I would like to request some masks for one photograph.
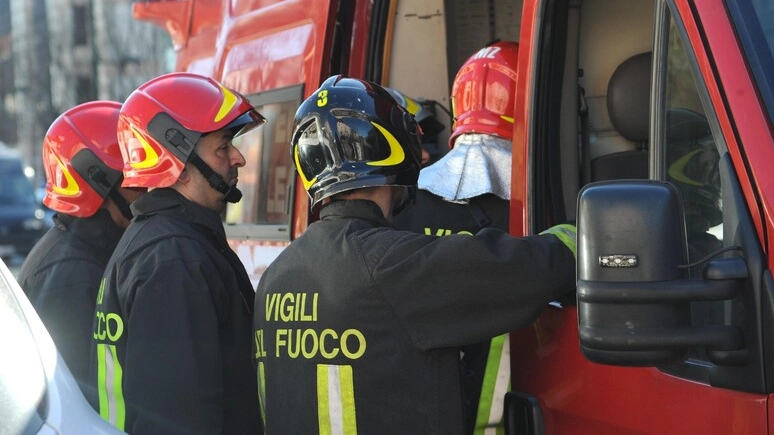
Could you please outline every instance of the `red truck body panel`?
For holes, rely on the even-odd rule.
[[[546,434],[655,434],[688,433],[702,434],[717,433],[767,433],[767,396],[736,392],[678,378],[661,372],[655,368],[632,368],[594,364],[585,359],[578,346],[577,313],[575,307],[558,308],[552,306],[530,327],[511,334],[512,362],[512,386],[539,398],[545,419]]]

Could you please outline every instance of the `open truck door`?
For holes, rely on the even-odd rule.
[[[773,158],[771,56],[773,36],[771,6],[756,1],[664,0],[628,2],[587,0],[579,1],[538,1],[525,3],[521,45],[531,47],[520,61],[517,128],[514,143],[514,174],[530,174],[515,181],[511,205],[524,204],[523,214],[512,213],[512,231],[531,234],[560,221],[578,222],[578,300],[556,301],[532,327],[512,334],[512,356],[511,433],[617,434],[622,433],[771,433],[772,345],[774,287],[771,274],[772,176],[768,167]]]

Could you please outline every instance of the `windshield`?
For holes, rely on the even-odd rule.
[[[771,121],[774,125],[774,74],[771,73],[774,69],[774,0],[727,0],[726,4],[729,10],[752,71]]]

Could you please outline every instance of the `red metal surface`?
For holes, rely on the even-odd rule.
[[[577,314],[575,307],[559,308],[552,306],[531,326],[511,334],[512,364],[512,389],[527,392],[539,398],[548,434],[592,434],[596,435],[643,434],[716,434],[767,433],[767,396],[735,392],[677,378],[661,372],[654,368],[630,368],[592,364],[584,358],[579,349],[577,334]]]
[[[133,17],[138,20],[143,20],[148,21],[166,30],[169,34],[173,44],[177,49],[183,47],[187,44],[191,29],[190,25],[192,21],[193,0],[182,0],[178,2],[137,2],[132,5]]]
[[[516,90],[512,150],[513,157],[509,229],[512,235],[521,236],[528,234],[529,198],[529,172],[528,168],[529,156],[529,139],[530,131],[526,126],[530,125],[531,85],[534,81],[533,73],[536,62],[536,54],[533,47],[538,34],[537,23],[538,7],[540,0],[524,2],[519,42],[519,60],[517,70]]]

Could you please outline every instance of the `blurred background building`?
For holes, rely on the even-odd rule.
[[[0,141],[19,151],[30,169],[30,175],[38,184],[44,178],[40,155],[42,141],[48,127],[59,114],[80,103],[96,99],[107,99],[121,102],[138,86],[153,77],[172,70],[173,66],[172,44],[166,32],[150,23],[133,20],[131,10],[131,0],[0,0]]]

